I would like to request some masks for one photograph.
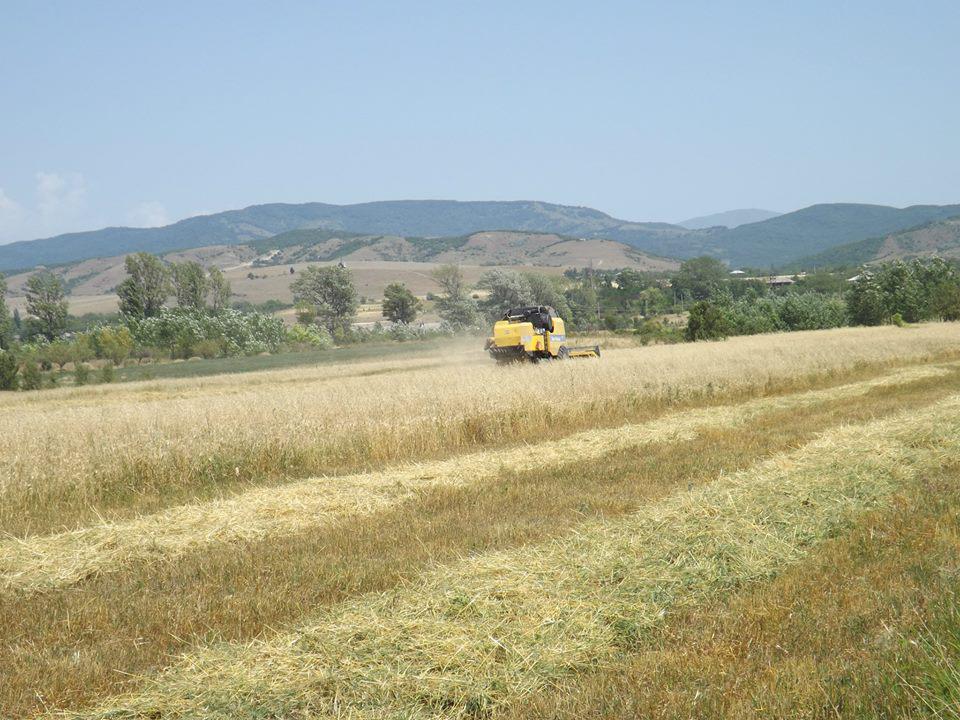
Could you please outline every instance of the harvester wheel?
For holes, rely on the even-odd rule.
[[[561,360],[565,360],[569,359],[569,351],[566,346],[562,346],[559,350],[557,355],[557,359]]]

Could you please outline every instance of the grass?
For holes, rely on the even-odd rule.
[[[171,362],[143,365],[131,365],[117,370],[117,380],[123,382],[133,382],[146,380],[198,378],[217,375],[276,370],[316,365],[326,365],[396,358],[414,357],[423,354],[435,354],[440,346],[439,341],[431,340],[405,343],[388,342],[354,345],[328,350],[314,350],[259,356],[207,359],[200,361]]]
[[[960,329],[948,324],[911,329],[883,328],[789,334],[712,343],[621,350],[607,354],[602,360],[497,369],[477,351],[442,353],[435,357],[358,364],[104,387],[65,389],[0,399],[0,532],[22,537],[148,513],[198,498],[215,498],[253,483],[278,483],[293,478],[361,471],[407,461],[420,461],[514,442],[537,442],[546,437],[641,420],[669,408],[805,389],[909,362],[954,356],[960,343]],[[549,402],[530,402],[548,390]]]
[[[28,596],[0,594],[0,672],[8,681],[0,686],[0,707],[18,709],[22,714],[43,706],[36,693],[51,707],[78,708],[108,693],[138,686],[138,675],[167,664],[173,654],[218,640],[248,641],[343,600],[414,580],[424,568],[468,554],[510,548],[561,536],[586,521],[615,518],[679,489],[694,487],[806,442],[841,425],[860,422],[924,405],[960,388],[960,379],[954,373],[901,384],[882,383],[851,403],[849,395],[773,410],[746,422],[722,428],[706,428],[694,439],[648,444],[640,454],[620,449],[602,460],[577,463],[561,474],[533,466],[504,472],[488,482],[424,490],[413,499],[372,515],[349,518],[333,526],[309,528],[290,536],[272,536],[239,544],[207,546],[162,563],[137,563],[73,586]]]
[[[249,644],[219,646],[196,651],[132,695],[111,700],[87,717],[203,716],[208,717],[319,716],[384,717],[464,717],[487,713],[518,702],[547,687],[560,688],[570,677],[617,661],[669,616],[750,584],[771,580],[780,570],[803,559],[812,547],[850,526],[862,512],[888,502],[894,491],[939,466],[944,455],[960,451],[959,396],[953,396],[923,413],[908,413],[835,431],[795,452],[770,459],[749,470],[664,499],[617,520],[587,524],[570,536],[542,545],[482,554],[427,573],[416,583],[341,604],[295,630]]]

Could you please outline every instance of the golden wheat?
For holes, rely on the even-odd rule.
[[[496,369],[479,353],[457,353],[454,365],[423,367],[424,359],[335,368],[285,370],[159,383],[132,383],[126,386],[65,389],[0,399],[0,530],[21,535],[83,525],[99,513],[150,511],[191,498],[201,486],[214,495],[219,487],[264,478],[349,471],[489,446],[550,433],[621,422],[639,407],[710,397],[762,393],[777,386],[803,383],[805,379],[839,377],[852,370],[955,355],[960,347],[960,325],[934,324],[911,329],[889,328],[854,329],[734,339],[728,342],[617,350],[600,360]]]
[[[580,462],[649,443],[691,440],[706,427],[729,427],[748,422],[761,413],[794,408],[861,395],[879,387],[902,384],[948,374],[948,367],[924,366],[897,371],[875,379],[827,389],[675,413],[644,423],[578,433],[562,439],[538,443],[535,448],[524,446],[461,455],[447,460],[415,464],[379,472],[295,482],[282,487],[252,490],[228,499],[178,507],[125,522],[107,523],[49,536],[0,539],[0,590],[33,591],[68,585],[96,573],[114,571],[134,561],[174,557],[216,543],[245,541],[298,532],[302,529],[375,512],[413,497],[418,491],[435,486],[453,486],[490,479],[503,469],[519,470],[530,464],[535,451],[537,466],[560,470],[567,464]]]
[[[575,674],[614,663],[620,651],[639,642],[669,614],[753,581],[766,579],[853,520],[864,509],[881,503],[899,486],[960,452],[960,396],[953,396],[921,413],[911,412],[863,425],[843,428],[804,447],[698,489],[670,497],[621,520],[595,523],[570,536],[547,544],[482,555],[427,573],[420,582],[382,594],[360,598],[329,610],[314,623],[263,641],[198,650],[132,696],[113,699],[84,717],[276,717],[461,718],[490,712],[546,687],[559,688]]]

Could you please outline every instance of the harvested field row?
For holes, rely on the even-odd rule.
[[[762,720],[773,718],[956,718],[960,712],[960,534],[960,457],[953,457],[941,467],[926,473],[896,493],[896,501],[860,517],[852,531],[818,545],[804,562],[792,566],[776,578],[671,618],[662,631],[652,633],[624,663],[584,675],[559,693],[546,690],[504,713],[502,720],[525,720],[532,717],[571,720],[602,717],[606,720],[688,720],[693,717]]]
[[[136,691],[145,676],[154,674],[185,652],[217,642],[242,642],[269,637],[345,600],[415,581],[425,570],[469,556],[546,542],[567,535],[587,522],[620,518],[678,491],[698,487],[810,442],[834,428],[876,420],[912,409],[916,411],[960,391],[960,372],[879,388],[853,400],[845,398],[759,415],[750,422],[704,429],[690,441],[652,444],[569,465],[560,473],[534,465],[520,471],[504,471],[488,482],[429,489],[387,510],[297,532],[238,543],[209,545],[161,563],[136,562],[119,571],[88,578],[80,583],[33,594],[0,593],[0,705],[15,717],[32,717],[43,709],[76,710],[96,705],[109,696]]]
[[[427,488],[480,482],[493,478],[503,470],[521,470],[531,462],[531,447],[522,447],[464,455],[438,462],[418,464],[382,472],[296,482],[281,487],[252,490],[229,499],[175,508],[122,523],[108,523],[54,535],[0,540],[0,589],[30,592],[72,584],[94,574],[118,570],[133,562],[169,558],[213,544],[238,542],[291,533],[384,509],[404,501]],[[691,439],[706,427],[732,427],[749,421],[760,414],[861,395],[880,387],[904,384],[950,373],[949,367],[924,366],[904,369],[875,379],[827,389],[674,413],[646,423],[582,432],[559,440],[537,443],[537,464],[562,470],[562,466],[655,442],[675,442]]]
[[[883,504],[893,491],[960,453],[960,395],[927,409],[838,430],[804,447],[698,489],[670,497],[621,520],[591,524],[570,537],[543,545],[481,555],[426,574],[419,583],[344,603],[299,630],[243,646],[228,645],[195,652],[134,695],[109,701],[86,717],[261,717],[265,716],[466,717],[514,704],[540,689],[561,687],[579,672],[594,670],[612,663],[670,615],[774,574],[805,556],[813,545],[845,528],[866,509]]]
[[[300,369],[178,382],[180,397],[158,396],[156,382],[117,389],[127,400],[110,403],[111,389],[79,390],[48,391],[30,412],[11,411],[0,414],[0,531],[21,536],[86,525],[100,517],[115,519],[155,511],[201,497],[213,497],[248,483],[357,471],[393,463],[429,458],[637,420],[671,406],[797,390],[894,365],[955,356],[960,342],[960,328],[950,324],[935,324],[914,328],[870,328],[739,338],[720,344],[692,344],[612,351],[600,362],[556,363],[538,367],[495,368],[484,362],[361,376],[303,383]],[[529,403],[532,390],[550,387],[551,404]]]

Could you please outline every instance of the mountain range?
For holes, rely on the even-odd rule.
[[[434,200],[413,200],[341,205],[318,203],[256,205],[242,209],[189,218],[161,228],[110,228],[0,246],[0,270],[23,269],[144,250],[158,254],[197,247],[246,244],[296,230],[316,230],[355,234],[429,238],[460,237],[481,231],[514,231],[552,233],[568,237],[615,240],[652,255],[682,259],[707,254],[728,262],[731,266],[780,267],[829,251],[841,245],[863,241],[960,215],[960,205],[920,205],[904,208],[859,204],[822,204],[731,228],[713,226],[696,230],[666,223],[625,221],[591,208],[531,201],[469,202]]]
[[[928,222],[897,232],[839,245],[805,259],[797,266],[855,266],[895,260],[907,260],[935,256],[945,258],[960,258],[960,212],[957,216]]]
[[[750,208],[752,209],[736,209],[709,215],[695,217],[676,223],[682,227],[689,229],[703,229],[713,227],[733,228],[750,223],[759,222],[778,216],[782,213],[761,209]]]

